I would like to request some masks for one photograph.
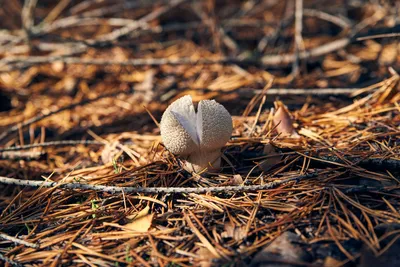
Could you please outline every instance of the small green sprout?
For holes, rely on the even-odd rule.
[[[91,202],[91,208],[94,212],[95,211],[99,208],[98,204],[94,203],[97,201],[92,199]],[[96,218],[96,214],[92,214],[92,218]]]

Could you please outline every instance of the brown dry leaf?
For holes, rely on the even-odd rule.
[[[124,226],[124,227],[134,231],[140,232],[144,232],[148,231],[151,226],[154,215],[155,214],[148,214],[149,210],[150,210],[149,206],[145,206],[147,207],[145,208],[138,213],[134,215],[127,216],[127,218],[132,220],[131,222],[125,225]]]
[[[293,262],[300,263],[299,265],[307,265],[302,263],[307,263],[310,261],[311,257],[307,251],[300,245],[301,241],[300,237],[295,234],[291,232],[285,232],[279,236],[275,239],[268,245],[264,247],[261,251],[256,254],[251,263],[250,266],[274,266],[273,263],[280,262]]]
[[[149,206],[146,206],[146,207],[137,213],[130,215],[129,214],[126,218],[130,220],[139,219],[137,218],[143,217],[147,215],[150,209]]]
[[[224,227],[225,231],[221,234],[221,237],[226,238],[232,238],[237,241],[239,241],[246,237],[247,235],[246,226],[242,226],[238,227],[233,224],[232,222],[229,222],[224,225]]]
[[[274,116],[273,120],[275,127],[276,125],[276,129],[280,134],[287,135],[294,137],[298,137],[298,135],[293,126],[293,122],[290,114],[287,108],[282,102],[278,101],[275,104],[277,110]]]
[[[264,154],[268,156],[267,158],[258,163],[258,167],[263,171],[265,172],[271,169],[272,167],[281,162],[281,156],[280,154],[276,152],[275,148],[270,144],[266,144],[265,146],[264,144],[263,154]]]

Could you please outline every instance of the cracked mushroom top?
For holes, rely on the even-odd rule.
[[[198,103],[198,110],[196,113],[191,96],[187,95],[176,100],[167,108],[162,117],[160,125],[161,135],[164,144],[169,151],[177,155],[186,156],[198,151],[214,151],[223,147],[230,138],[233,128],[231,115],[222,105],[213,100],[203,100]]]

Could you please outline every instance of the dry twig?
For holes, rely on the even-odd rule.
[[[165,187],[151,188],[129,187],[108,186],[73,183],[63,183],[40,181],[26,180],[4,177],[0,176],[0,183],[25,186],[36,187],[54,188],[54,187],[62,189],[74,189],[91,190],[110,193],[114,194],[118,193],[122,193],[126,194],[133,193],[158,194],[158,193],[171,194],[183,193],[186,194],[191,193],[202,194],[209,193],[248,192],[271,189],[290,182],[297,181],[315,176],[318,173],[316,172],[305,175],[302,175],[284,179],[260,185],[249,185],[213,187],[198,188],[178,187]]]

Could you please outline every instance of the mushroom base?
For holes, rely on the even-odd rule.
[[[208,152],[204,152],[200,151],[196,153],[191,154],[186,160],[184,165],[184,169],[190,172],[194,172],[196,173],[204,171],[215,171],[220,169],[221,163],[221,154],[222,154],[221,150],[216,150],[214,151]]]

